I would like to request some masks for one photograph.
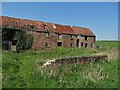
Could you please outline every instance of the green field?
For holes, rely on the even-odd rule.
[[[43,49],[42,51],[38,50],[39,51],[31,50],[23,51],[19,53],[8,51],[3,50],[2,59],[2,73],[3,77],[2,80],[2,84],[3,88],[114,88],[118,87],[118,69],[117,65],[118,61],[118,42],[106,41],[98,41],[97,40],[96,45],[100,47],[96,49],[74,48],[63,48],[63,47],[45,51]],[[44,62],[48,60],[60,57],[73,56],[85,56],[96,55],[100,55],[102,54],[107,54],[109,59],[107,61],[103,61],[94,63],[81,64],[77,65],[76,64],[68,65],[55,66],[48,68],[41,69],[37,64],[38,63]]]

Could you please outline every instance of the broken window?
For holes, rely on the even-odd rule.
[[[57,46],[62,46],[62,42],[57,42]]]
[[[77,38],[77,35],[75,35],[75,38]]]
[[[81,46],[83,46],[83,42],[82,41]]]
[[[70,35],[70,39],[73,40],[73,35]]]
[[[62,39],[62,35],[60,34],[58,34],[58,40],[61,40]]]
[[[77,38],[81,38],[81,35],[78,35]]]
[[[76,46],[79,47],[79,39],[77,39],[76,42]]]
[[[85,43],[85,48],[87,48],[88,43]]]
[[[71,38],[73,38],[73,35],[70,35]]]
[[[70,43],[70,47],[72,47],[72,43]]]
[[[46,37],[50,37],[50,33],[45,33]]]
[[[82,47],[85,47],[85,43],[83,41],[81,44]]]
[[[87,38],[89,37],[85,36],[85,40],[89,39]]]

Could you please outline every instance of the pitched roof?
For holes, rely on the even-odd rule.
[[[23,19],[13,18],[2,16],[2,26],[4,26],[8,28],[21,29],[32,29],[45,30],[50,30],[52,25],[49,23],[46,24],[46,23],[39,21],[29,20]]]
[[[51,31],[55,31],[54,24],[48,22],[44,22],[45,28],[47,30]]]
[[[51,31],[59,33],[70,34],[80,34],[84,35],[95,36],[94,34],[90,29],[86,28],[85,28],[74,26],[73,27],[61,25],[59,24],[55,24],[46,22],[31,20],[21,19],[8,17],[6,16],[0,16],[0,20],[1,18],[2,20],[1,19],[2,23],[0,21],[0,26],[7,28],[18,29],[24,29],[29,30],[33,29],[39,31],[44,30]]]
[[[91,36],[95,36],[95,35],[90,29],[81,27],[73,26],[72,28],[75,34],[78,34]]]
[[[58,24],[54,24],[56,28],[55,30],[58,34],[59,33],[72,34],[74,34],[74,32],[70,26],[65,26]]]

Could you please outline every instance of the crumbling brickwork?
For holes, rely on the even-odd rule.
[[[100,56],[84,56],[70,57],[59,58],[52,60],[50,60],[40,65],[41,66],[43,67],[56,65],[61,64],[80,64],[84,63],[97,62],[104,60],[107,60],[108,58],[108,56],[106,55],[102,55]]]
[[[76,26],[72,26],[74,27],[63,25],[50,23],[38,21],[30,20],[21,19],[8,17],[2,16],[2,18],[1,18],[3,23],[0,23],[0,27],[1,25],[3,29],[4,27],[4,30],[9,29],[23,30],[27,32],[28,34],[32,34],[33,38],[33,43],[32,48],[35,49],[40,49],[53,48],[62,46],[67,48],[68,47],[76,47],[81,48],[79,47],[91,48],[95,48],[95,45],[96,37],[92,31],[90,29]]]

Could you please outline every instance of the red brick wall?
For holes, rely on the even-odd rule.
[[[81,43],[87,43],[87,48],[91,48],[91,44],[92,42],[95,46],[95,41],[94,43],[95,37],[89,37],[88,35],[87,40],[85,40],[85,36],[76,37],[76,35],[74,41],[74,46],[77,47],[77,39],[79,39],[79,46],[78,44],[79,49],[81,46],[82,48]],[[95,48],[95,47],[96,46],[92,47]]]
[[[55,32],[50,32],[50,36],[48,37],[45,36],[47,35],[43,32],[27,32],[33,35],[33,43],[32,48],[35,49],[44,49],[49,47],[46,47],[46,43],[47,43],[51,44],[49,45],[50,47],[48,48],[53,48],[58,47],[57,44],[58,40],[59,42],[58,38],[58,34],[54,33]],[[66,34],[62,34],[62,39],[59,41],[62,41],[62,46],[64,47],[77,47],[76,44],[76,40],[79,39],[79,49],[81,46],[82,41],[83,43],[87,43],[87,48],[91,48],[91,43],[93,43],[93,48],[95,48],[95,37],[87,37],[87,39],[86,41],[84,36],[77,38],[76,35],[72,35],[72,38],[71,35]],[[72,43],[72,46],[71,45]]]
[[[95,40],[94,42],[95,37],[88,37],[88,39],[89,47],[87,48],[91,48],[91,43],[93,43],[93,45],[94,43],[93,48],[95,48]]]
[[[50,33],[50,38],[51,48],[53,48],[57,47],[57,34],[53,33]]]
[[[64,34],[62,34],[63,42],[63,47],[70,47],[70,35]]]
[[[51,32],[49,37],[46,37],[46,34],[43,32],[34,32],[32,33],[33,37],[33,44],[32,48],[35,49],[42,49],[49,48],[53,48],[57,47],[57,35],[56,34]],[[50,47],[48,47],[47,48],[46,43],[48,43]]]
[[[72,35],[72,39],[70,36],[70,43],[72,43],[72,47],[76,47],[76,36],[74,35]]]
[[[44,49],[45,47],[45,41],[47,40],[45,36],[45,33],[35,32],[33,32],[33,44],[32,48],[35,49]]]

